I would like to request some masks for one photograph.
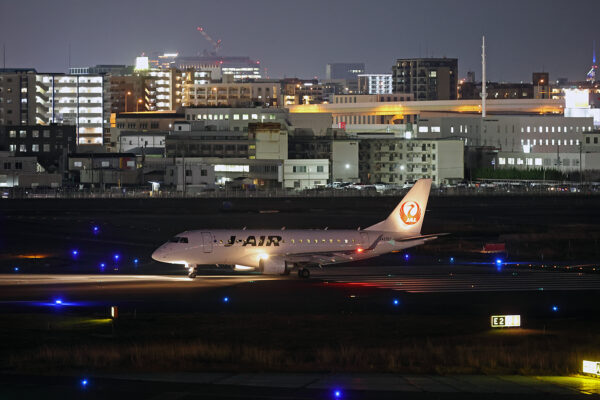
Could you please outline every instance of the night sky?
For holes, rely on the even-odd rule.
[[[493,81],[531,81],[531,71],[549,71],[552,79],[562,77],[583,81],[591,63],[592,39],[600,45],[600,0],[574,0],[566,1],[544,0],[439,0],[371,0],[367,1],[329,0],[224,0],[216,1],[186,0],[97,0],[0,0],[0,45],[6,44],[6,67],[33,67],[42,72],[66,72],[68,65],[68,49],[71,44],[71,66],[88,66],[98,64],[133,64],[135,56],[151,51],[178,51],[183,55],[194,55],[211,47],[195,29],[202,25],[212,37],[223,40],[221,55],[245,55],[261,61],[271,77],[324,77],[326,62],[365,62],[369,73],[390,72],[396,57],[459,57],[460,77],[473,69],[480,80],[480,42],[482,33],[486,35],[488,46],[488,78]]]

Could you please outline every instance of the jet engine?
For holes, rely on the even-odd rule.
[[[272,275],[282,275],[286,273],[286,264],[285,260],[274,258],[269,258],[267,259],[261,259],[259,263],[259,269],[263,274]]]

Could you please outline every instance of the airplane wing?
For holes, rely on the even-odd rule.
[[[435,233],[437,234],[432,234],[415,236],[398,238],[394,238],[394,241],[399,242],[403,242],[417,240],[423,240],[425,241],[437,239],[438,237],[443,236],[449,235],[451,233]]]

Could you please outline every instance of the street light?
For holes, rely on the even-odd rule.
[[[138,99],[136,108],[136,112],[139,112],[139,106],[143,101],[142,99]]]
[[[126,93],[125,104],[125,112],[128,112],[128,95],[129,97],[132,93],[133,92],[129,91]]]

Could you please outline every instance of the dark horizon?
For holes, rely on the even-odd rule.
[[[194,55],[210,49],[210,45],[195,29],[202,25],[213,38],[223,40],[221,56],[248,56],[261,62],[271,78],[294,77],[309,78],[325,76],[325,65],[330,62],[364,62],[368,73],[388,73],[397,58],[424,57],[450,57],[459,59],[459,77],[465,77],[467,71],[474,70],[478,81],[481,77],[480,69],[481,35],[486,34],[489,81],[530,82],[532,72],[549,71],[551,79],[583,80],[592,62],[592,42],[600,43],[600,30],[594,29],[594,17],[600,14],[600,1],[578,0],[565,4],[552,4],[538,0],[525,2],[510,0],[499,3],[459,0],[450,4],[425,1],[418,4],[384,0],[368,3],[333,0],[325,4],[312,0],[292,4],[270,0],[260,0],[255,2],[178,0],[168,3],[152,0],[140,4],[129,0],[107,0],[94,4],[73,0],[24,0],[0,3],[0,46],[6,45],[6,68],[34,68],[41,72],[68,72],[70,47],[71,67],[82,67],[100,64],[133,64],[136,56],[153,51],[168,52],[177,51],[182,55]]]

